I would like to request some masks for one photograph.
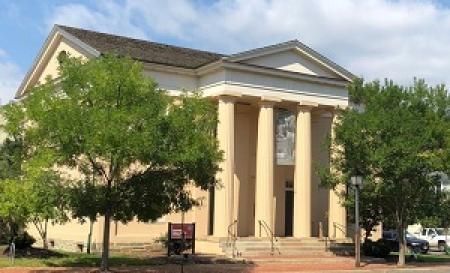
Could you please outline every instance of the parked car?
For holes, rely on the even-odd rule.
[[[411,234],[407,232],[406,231],[406,235],[405,235],[407,247],[412,251],[416,253],[420,253],[424,254],[428,253],[429,249],[429,245],[428,241],[418,238]],[[396,231],[384,231],[383,234],[383,239],[390,242],[391,250],[391,251],[398,252],[399,250],[399,243],[397,233]]]
[[[445,251],[445,246],[450,247],[450,235],[447,234],[448,236],[448,239],[443,228],[423,228],[421,232],[417,236],[418,238],[423,239],[429,242],[430,247],[434,248],[440,251]]]

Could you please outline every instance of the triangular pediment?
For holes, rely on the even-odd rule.
[[[296,40],[288,42],[260,48],[232,55],[226,58],[228,61],[233,62],[240,63],[262,67],[274,68],[280,70],[328,78],[343,79],[350,82],[355,76],[351,73],[331,61],[327,58],[303,44]]]
[[[33,64],[23,80],[16,94],[16,98],[23,96],[27,90],[39,84],[44,83],[48,76],[55,78],[58,76],[58,69],[59,65],[58,56],[63,52],[73,57],[90,58],[100,55],[92,48],[55,26],[52,30]]]
[[[260,66],[274,68],[287,71],[301,73],[311,75],[334,78],[339,78],[339,75],[314,61],[314,60],[302,55],[301,53],[295,50],[287,50],[285,51],[279,52],[261,56],[256,57],[241,61],[243,63]]]

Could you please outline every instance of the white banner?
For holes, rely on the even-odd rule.
[[[295,165],[295,113],[286,109],[279,108],[276,112],[276,133],[275,137],[276,141],[276,159],[277,165]]]

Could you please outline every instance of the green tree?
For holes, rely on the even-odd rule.
[[[51,169],[52,165],[52,157],[43,150],[33,153],[33,157],[29,156],[23,137],[10,135],[2,145],[0,149],[3,153],[0,159],[0,217],[7,223],[8,235],[9,239],[17,237],[18,233],[24,229],[26,225],[30,223],[34,224],[43,242],[43,247],[48,249],[47,238],[47,225],[49,221],[56,222],[64,222],[66,218],[64,211],[64,207],[63,188],[55,172]],[[6,125],[12,125],[14,121],[10,120]],[[9,111],[15,107],[5,107]],[[2,112],[8,115],[11,112]]]
[[[0,217],[2,220],[1,236],[3,241],[9,241],[17,236],[19,232],[23,229],[27,220],[27,214],[23,212],[28,212],[26,197],[21,189],[22,185],[18,181],[22,173],[22,165],[24,158],[25,147],[23,138],[21,134],[21,126],[20,122],[23,118],[23,113],[20,108],[13,104],[9,104],[1,107],[0,115],[5,119],[5,123],[0,126],[0,130],[4,133],[8,133],[6,139],[0,139]]]
[[[348,178],[353,175],[362,175],[372,188],[374,196],[369,197],[377,199],[384,220],[392,220],[396,227],[400,239],[399,246],[400,250],[399,265],[403,265],[405,261],[405,249],[404,232],[408,224],[414,223],[423,210],[423,205],[436,190],[436,179],[430,174],[443,169],[444,152],[448,147],[445,140],[448,133],[445,125],[448,119],[447,110],[449,106],[449,98],[445,86],[428,87],[423,80],[418,80],[410,87],[403,87],[395,84],[391,81],[386,81],[383,86],[377,81],[364,84],[360,81],[356,81],[350,86],[349,91],[356,106],[343,111],[340,121],[336,128],[335,141],[331,147],[336,156],[332,160],[332,165],[344,175],[339,177],[333,176],[329,173],[322,176],[324,183],[332,187],[340,183],[349,183]]]
[[[163,90],[159,89],[153,81],[143,75],[142,65],[129,59],[108,55],[88,61],[67,57],[60,60],[59,76],[57,80],[48,79],[47,83],[34,88],[22,101],[25,119],[31,124],[26,130],[27,137],[35,143],[36,147],[49,149],[58,154],[56,163],[61,167],[78,168],[84,175],[77,181],[73,181],[70,186],[73,195],[70,203],[74,216],[84,218],[96,215],[104,216],[102,270],[108,270],[110,222],[113,220],[125,223],[135,218],[141,221],[152,221],[172,211],[197,204],[186,186],[192,184],[205,189],[214,184],[214,175],[218,169],[218,162],[221,158],[214,132],[217,121],[215,105],[197,93],[190,94],[184,93],[179,98],[172,98]],[[89,206],[83,201],[87,198]],[[83,191],[87,196],[78,194]]]
[[[382,208],[381,200],[378,195],[376,184],[374,181],[368,180],[364,180],[364,188],[360,192],[360,219],[359,217],[360,226],[365,232],[365,241],[370,237],[376,226],[380,224],[383,219]],[[343,198],[345,200],[344,204],[347,208],[351,220],[354,222],[354,215],[355,201],[354,196],[353,189],[350,189],[347,196]]]
[[[42,240],[44,249],[48,249],[47,231],[49,222],[53,224],[66,222],[68,219],[66,213],[66,196],[65,187],[57,172],[52,169],[54,158],[51,153],[49,153],[44,150],[40,150],[40,153],[35,153],[33,158],[31,158],[25,164],[25,168],[24,175],[20,178],[24,181],[22,183],[23,192],[27,197],[27,204],[29,211],[27,222],[33,223]]]
[[[0,144],[0,192],[8,191],[10,195],[15,191],[14,186],[15,179],[21,174],[22,150],[22,141],[9,138],[7,138],[4,142]],[[10,202],[5,203],[4,201],[6,197],[3,193],[0,197],[0,217],[1,221],[0,232],[0,241],[7,241],[16,236],[19,230],[23,227],[24,223],[19,211],[14,210]]]

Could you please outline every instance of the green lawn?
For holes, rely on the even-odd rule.
[[[0,268],[5,267],[89,267],[100,267],[101,257],[99,253],[90,254],[82,253],[78,253],[50,250],[43,255],[32,254],[26,257],[20,257],[15,259],[14,264],[11,263],[8,257],[0,254]],[[169,259],[163,256],[143,257],[113,253],[110,258],[110,266],[114,267],[129,266],[142,266],[161,265],[169,263],[179,262],[179,260]],[[428,254],[424,255],[418,255],[416,260],[408,254],[408,262],[429,263],[446,263],[450,264],[450,255],[441,255]],[[387,262],[392,262],[397,259],[397,254],[393,252]],[[3,251],[4,248],[0,246],[0,251]]]
[[[101,258],[99,253],[92,254],[67,252],[61,251],[55,251],[51,250],[48,255],[41,256],[37,255],[31,255],[27,257],[19,257],[14,260],[14,264],[10,261],[8,257],[0,254],[0,267],[9,267],[13,266],[18,267],[91,267],[89,266],[96,267],[100,266]],[[110,265],[115,267],[124,266],[135,266],[158,265],[167,263],[167,259],[164,257],[137,257],[129,255],[117,254],[111,254],[110,261]],[[0,251],[5,248],[0,247]]]
[[[450,263],[450,255],[435,255],[430,254],[426,255],[419,255],[417,259],[418,262],[431,263]]]
[[[450,255],[440,254],[439,255],[431,253],[427,253],[429,254],[418,254],[416,258],[413,257],[413,255],[409,254],[406,255],[407,263],[409,262],[426,263],[446,263],[450,264]],[[396,262],[398,258],[398,253],[394,252],[392,252],[388,258],[386,259],[391,262],[395,261]]]

